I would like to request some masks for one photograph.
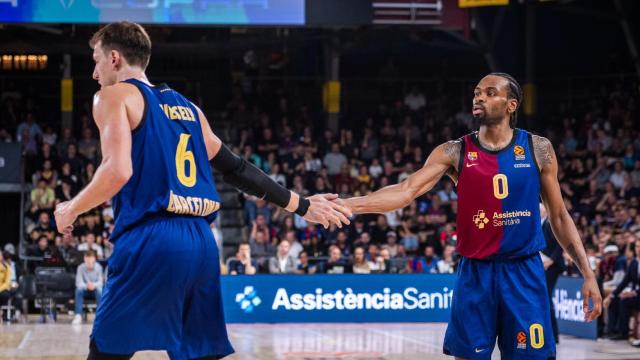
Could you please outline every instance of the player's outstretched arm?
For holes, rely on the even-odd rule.
[[[602,307],[602,300],[594,274],[590,267],[583,245],[573,220],[565,207],[557,177],[558,163],[551,142],[546,138],[534,135],[533,143],[536,159],[540,169],[541,177],[541,191],[542,199],[547,211],[552,231],[560,244],[577,265],[584,278],[584,284],[582,289],[583,299],[583,306],[586,321],[591,321],[600,315]],[[589,309],[589,298],[593,302],[593,307]]]
[[[72,226],[78,215],[90,210],[110,199],[126,184],[132,174],[131,147],[131,126],[128,118],[126,104],[127,98],[131,93],[123,83],[107,87],[104,87],[95,94],[93,104],[93,116],[100,133],[102,160],[91,181],[76,197],[69,201],[61,203],[56,207],[55,216],[58,231],[67,234],[72,230]]]
[[[305,198],[300,197],[297,193],[288,190],[276,182],[266,174],[247,161],[230,151],[213,132],[206,118],[200,109],[197,109],[204,137],[208,155],[215,169],[221,172],[226,182],[246,193],[275,204],[290,212],[294,212],[308,221],[321,224],[327,229],[332,223],[341,228],[343,223],[347,225],[351,222],[347,219],[353,215],[346,207],[332,201],[339,197],[335,194],[320,194]]]
[[[457,167],[460,150],[460,142],[456,140],[442,144],[435,148],[429,156],[422,168],[407,178],[403,182],[385,187],[371,194],[365,196],[346,199],[338,202],[348,207],[353,213],[383,213],[402,208],[408,205],[417,197],[432,189],[435,184],[449,171]]]

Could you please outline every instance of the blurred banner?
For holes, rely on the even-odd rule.
[[[222,276],[222,288],[226,321],[230,323],[333,322],[446,322],[449,318],[455,275],[387,275],[278,275]]]
[[[558,327],[561,334],[571,335],[584,338],[597,339],[597,321],[593,321],[589,323],[585,322],[583,308],[583,299],[581,295],[581,290],[583,283],[583,278],[567,277],[562,276],[558,279],[557,284],[554,290],[552,299],[555,309],[555,315],[558,321]]]
[[[464,8],[483,6],[507,5],[509,4],[509,0],[459,0],[459,7]]]
[[[149,24],[199,24],[222,25],[305,25],[305,0],[54,0],[47,1],[39,0],[0,0],[0,23],[105,23],[126,20]]]

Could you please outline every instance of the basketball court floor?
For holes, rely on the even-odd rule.
[[[284,359],[316,360],[325,359],[380,360],[453,359],[440,353],[446,324],[432,324],[327,324],[229,325],[229,333],[236,352],[228,360],[261,360]],[[0,360],[11,359],[40,359],[55,360],[70,359],[77,360],[86,358],[91,324],[74,326],[64,319],[55,324],[20,324],[0,325]],[[592,341],[563,336],[558,351],[558,359],[640,359],[640,349],[631,347],[625,342],[604,340]],[[169,359],[164,352],[144,352],[136,355],[133,359]],[[500,359],[497,349],[493,355],[493,359]]]

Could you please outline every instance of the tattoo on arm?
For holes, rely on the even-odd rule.
[[[533,143],[535,155],[537,161],[541,169],[545,167],[550,164],[555,156],[553,147],[551,143],[547,138],[537,135],[533,135]]]
[[[447,156],[451,159],[452,167],[453,169],[457,170],[457,168],[459,161],[461,146],[461,141],[459,140],[450,140],[444,144],[444,151]]]

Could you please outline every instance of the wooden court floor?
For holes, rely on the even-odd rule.
[[[236,352],[228,360],[271,360],[275,359],[292,360],[348,359],[359,360],[453,359],[441,354],[442,342],[446,324],[329,324],[229,325],[229,333]],[[60,319],[56,324],[20,324],[0,325],[0,360],[11,359],[73,360],[86,358],[91,324],[72,326],[69,319]],[[607,340],[591,341],[563,336],[558,349],[558,359],[640,359],[640,349],[634,348],[623,341],[616,342]],[[136,355],[133,359],[169,359],[164,352],[144,352]],[[499,351],[494,350],[493,359],[500,359]]]

